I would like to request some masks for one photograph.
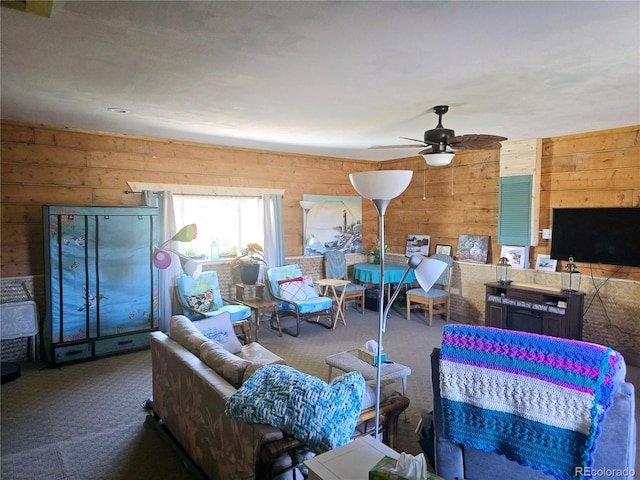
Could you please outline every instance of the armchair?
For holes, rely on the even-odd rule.
[[[452,276],[451,271],[453,263],[453,257],[442,254],[434,254],[431,258],[445,262],[448,266],[435,283],[433,287],[427,291],[421,288],[415,288],[411,289],[406,292],[406,310],[407,320],[410,320],[411,309],[419,309],[424,308],[428,313],[429,319],[427,324],[431,327],[434,314],[445,314],[445,319],[448,323],[450,315],[450,292]],[[413,301],[414,305],[410,305]]]
[[[468,478],[476,480],[503,478],[518,480],[542,480],[553,478],[532,466],[544,464],[563,478],[557,465],[563,465],[578,477],[573,460],[567,465],[558,460],[563,458],[580,438],[576,434],[561,447],[556,446],[567,430],[560,427],[547,427],[543,443],[529,426],[531,416],[540,414],[535,402],[541,398],[530,394],[525,401],[526,409],[523,417],[512,413],[497,413],[495,417],[503,419],[487,430],[518,432],[501,444],[502,454],[452,442],[446,432],[458,432],[447,424],[445,410],[450,413],[452,408],[460,408],[460,415],[474,410],[467,410],[466,403],[443,400],[443,392],[450,388],[452,381],[449,376],[442,377],[443,361],[455,362],[456,355],[470,355],[465,347],[456,347],[452,357],[446,354],[443,342],[443,350],[436,348],[431,355],[433,398],[434,453],[436,474],[451,480]],[[604,381],[600,388],[610,390],[610,407],[600,425],[600,436],[596,436],[593,458],[593,471],[614,473],[597,474],[592,478],[621,478],[632,480],[634,473],[636,446],[635,394],[634,385],[625,382],[626,367],[622,359],[611,373],[610,382]],[[533,358],[546,358],[549,363],[539,364],[534,369],[543,369],[549,377],[540,377],[552,384],[554,378],[563,376],[562,370],[574,360],[587,357],[590,353],[579,353],[587,344],[536,335],[534,341],[545,348],[533,356],[519,357],[516,361],[524,370],[511,372],[496,370],[497,377],[502,384],[515,386],[518,379],[530,369],[524,362],[538,363]],[[562,386],[550,386],[554,392],[549,401],[564,395],[562,401],[545,403],[544,408],[553,408],[553,403],[560,403],[559,408],[565,408],[563,415],[543,415],[543,422],[550,423],[564,422],[569,429],[580,404],[567,408],[565,397],[572,398],[577,394],[570,389],[561,393]],[[465,417],[465,423],[478,431],[485,432],[474,423],[476,418],[487,418],[494,413],[481,408],[480,413],[472,413]],[[490,360],[492,354],[505,361],[505,350],[496,347],[480,355]],[[548,340],[561,344],[553,356],[547,356]],[[510,445],[520,448],[524,445],[527,459],[508,453],[514,451]],[[491,378],[486,368],[472,367],[463,363],[461,369],[475,368],[485,376]],[[497,394],[491,401],[491,408],[500,408],[503,404]],[[588,376],[571,372],[569,377],[575,383]],[[490,340],[495,346],[496,334],[490,333],[484,340]],[[536,382],[545,385],[533,376],[527,383]],[[464,336],[468,340],[475,343],[475,336]],[[452,369],[444,363],[445,371],[458,372]],[[527,343],[516,343],[521,351]],[[547,388],[542,386],[538,393],[543,395]],[[498,329],[475,327],[490,331]],[[579,395],[589,395],[587,389]],[[507,457],[519,459],[521,464]],[[595,401],[599,404],[601,400],[596,396]],[[446,330],[443,339],[450,334]],[[580,367],[588,362],[582,360]],[[455,339],[456,333],[448,338]],[[588,371],[585,366],[580,372]]]
[[[200,274],[196,280],[187,275],[182,275],[176,278],[176,296],[185,316],[193,321],[201,320],[205,318],[215,316],[225,312],[229,313],[233,323],[249,318],[251,315],[251,309],[246,306],[224,299],[221,294],[218,279],[217,272],[213,271],[205,271]]]
[[[346,260],[344,252],[337,250],[329,250],[324,255],[324,267],[326,277],[335,279],[348,280]],[[344,289],[344,298],[342,306],[343,314],[348,302],[352,302],[360,304],[362,314],[364,315],[365,301],[365,286],[357,284],[352,282],[345,286],[335,286],[336,292],[341,293]]]
[[[293,331],[283,327],[282,331],[292,336],[297,337],[300,331],[300,324],[303,319],[307,321],[321,325],[327,328],[332,328],[332,312],[333,300],[328,297],[319,296],[313,285],[311,277],[303,275],[299,265],[292,264],[284,266],[268,268],[266,272],[266,283],[270,294],[276,301],[281,322],[283,317],[292,316],[296,318],[296,329]],[[325,317],[326,323],[321,323],[321,317]],[[315,317],[315,321],[310,319]]]

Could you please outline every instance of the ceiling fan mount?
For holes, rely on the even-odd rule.
[[[433,111],[438,117],[438,123],[435,128],[424,132],[424,140],[425,144],[431,145],[433,152],[438,153],[446,151],[448,139],[455,136],[455,130],[443,128],[442,119],[443,115],[447,113],[449,107],[444,105],[440,105],[433,107]]]
[[[456,150],[490,150],[502,148],[500,143],[508,138],[499,136],[482,134],[473,134],[456,136],[454,130],[443,127],[442,120],[443,115],[447,113],[449,108],[447,105],[439,105],[433,107],[433,111],[438,117],[438,123],[436,127],[424,132],[424,140],[420,140],[407,137],[400,138],[420,143],[411,145],[399,145],[375,146],[370,148],[413,148],[420,147],[424,149],[419,152],[430,165],[445,165],[449,164]],[[436,157],[442,157],[437,160]]]

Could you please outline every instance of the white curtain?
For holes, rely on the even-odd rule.
[[[277,194],[265,194],[263,197],[264,221],[264,241],[265,259],[266,263],[269,267],[278,266],[283,266],[285,262],[284,237],[284,231],[282,205],[282,196]]]
[[[181,272],[181,268],[179,260],[172,254],[173,260],[171,264],[168,268],[158,270],[158,307],[159,327],[162,332],[168,332],[170,319],[174,312],[181,312],[176,303],[174,292],[175,279]],[[149,191],[144,191],[143,194],[145,205],[158,207],[159,213],[159,245],[161,245],[175,234],[177,230],[174,210],[173,197],[170,191],[157,192]],[[167,245],[173,249],[176,245]]]

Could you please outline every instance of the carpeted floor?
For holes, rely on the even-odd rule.
[[[22,363],[22,377],[1,387],[1,479],[6,480],[33,480],[190,479],[191,475],[170,446],[145,420],[147,413],[143,405],[151,392],[151,366],[150,351],[146,350],[52,369],[45,364]],[[390,360],[409,366],[413,370],[408,379],[407,395],[411,400],[405,420],[400,420],[400,439],[398,450],[413,454],[421,453],[415,430],[422,410],[430,410],[431,404],[429,353],[440,344],[443,320],[437,317],[432,327],[428,327],[422,315],[412,313],[412,321],[405,321],[403,309],[390,313],[383,347]],[[323,360],[327,355],[360,346],[370,339],[377,339],[378,313],[366,310],[364,315],[353,309],[348,309],[346,326],[339,324],[334,331],[304,322],[300,337],[277,336],[264,323],[258,342],[287,360],[288,364],[302,371],[327,380],[328,368]],[[637,381],[640,369],[632,369]]]
[[[191,477],[174,452],[145,420],[146,414],[144,403],[151,393],[151,367],[150,352],[146,350],[52,369],[46,364],[21,363],[22,377],[1,387],[1,476],[3,480],[40,479],[44,480],[63,479],[77,480],[118,479],[177,479]],[[412,400],[405,420],[400,421],[401,440],[398,450],[414,454],[421,452],[414,429],[420,417],[419,409],[430,407],[431,389],[428,382],[429,371],[428,354],[440,341],[442,320],[436,320],[433,327],[428,328],[420,315],[408,322],[398,312],[391,312],[384,341],[385,350],[390,359],[411,367],[412,373],[408,380],[408,395]],[[362,345],[369,339],[377,339],[377,313],[366,310],[364,316],[351,307],[347,314],[347,326],[340,324],[333,330],[306,323],[302,325],[301,335],[296,338],[284,334],[281,339],[263,323],[259,342],[286,359],[289,365],[326,380],[329,371],[324,359],[327,355]]]

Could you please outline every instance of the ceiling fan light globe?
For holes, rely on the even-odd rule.
[[[422,155],[426,162],[430,166],[445,166],[450,164],[456,154],[452,152],[442,152],[440,153],[428,153]]]

